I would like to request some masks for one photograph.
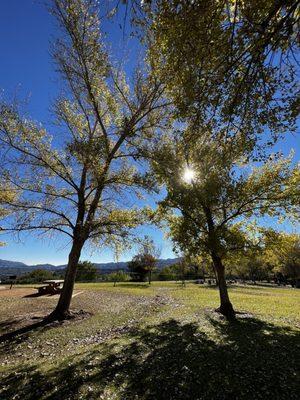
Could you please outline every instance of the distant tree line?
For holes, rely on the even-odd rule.
[[[281,233],[270,229],[263,232],[261,238],[257,238],[257,243],[236,252],[225,260],[226,270],[226,280],[239,279],[243,281],[272,281],[279,284],[289,284],[296,286],[300,279],[300,235]],[[205,255],[194,257],[186,254],[181,261],[160,269],[158,268],[156,254],[158,253],[151,241],[151,247],[149,244],[141,246],[139,253],[135,255],[128,264],[128,270],[113,271],[107,274],[100,271],[92,262],[86,261],[79,262],[77,269],[76,282],[87,282],[104,281],[117,283],[130,281],[135,282],[146,282],[151,283],[152,280],[164,281],[175,280],[214,279],[217,283],[217,277],[211,262]],[[65,271],[52,271],[41,269],[36,269],[18,278],[18,283],[27,284],[39,283],[49,279],[63,279]]]

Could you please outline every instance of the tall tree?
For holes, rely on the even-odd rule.
[[[166,95],[173,101],[173,131],[165,143],[158,143],[162,149],[154,167],[159,177],[167,186],[167,195],[161,206],[180,209],[181,215],[171,218],[171,234],[182,249],[191,249],[201,253],[202,246],[210,254],[218,274],[221,300],[220,311],[229,317],[235,315],[228,297],[224,275],[223,255],[233,247],[243,246],[243,235],[238,225],[232,221],[285,206],[288,199],[279,198],[281,185],[294,185],[295,193],[286,186],[284,193],[290,195],[289,202],[297,202],[295,194],[300,190],[298,184],[292,184],[291,173],[282,160],[276,164],[268,162],[269,148],[284,132],[295,130],[299,99],[297,81],[295,52],[300,48],[295,34],[299,25],[299,1],[221,1],[153,0],[145,9],[145,25],[150,40],[149,61],[156,74],[166,83]],[[266,161],[265,176],[258,171],[247,175],[247,169],[239,166],[262,160]],[[185,167],[188,185],[182,181]],[[269,176],[270,187],[264,179]]]
[[[135,228],[140,221],[140,213],[135,209],[128,209],[124,196],[129,191],[133,194],[141,190],[152,188],[152,182],[147,174],[139,172],[136,162],[142,155],[140,147],[144,140],[151,138],[156,125],[161,119],[160,110],[164,107],[160,99],[163,89],[160,83],[140,68],[135,73],[133,84],[127,84],[124,73],[115,69],[108,56],[100,29],[98,10],[99,6],[97,0],[52,0],[52,12],[61,30],[61,37],[53,44],[53,56],[64,85],[62,95],[54,104],[56,131],[52,135],[41,125],[24,117],[16,105],[4,103],[0,104],[0,142],[6,167],[1,174],[20,195],[17,201],[5,201],[5,207],[14,213],[15,219],[10,218],[0,230],[17,232],[37,230],[48,233],[58,232],[67,235],[71,242],[71,246],[63,289],[56,308],[50,318],[67,318],[70,314],[69,310],[79,258],[83,247],[88,240],[94,240],[103,245],[120,245],[128,236],[130,229]],[[13,171],[9,176],[8,169]]]
[[[217,138],[204,134],[201,143],[196,134],[194,140],[189,135],[187,143],[181,139],[174,143],[173,135],[164,141],[156,154],[156,159],[153,163],[153,169],[161,183],[166,186],[167,192],[165,199],[160,202],[160,216],[168,220],[172,239],[181,251],[196,255],[205,253],[210,256],[217,274],[220,294],[220,312],[230,319],[234,317],[234,311],[229,298],[225,278],[224,258],[232,251],[242,249],[246,246],[243,228],[252,217],[258,218],[266,214],[280,217],[286,212],[299,215],[299,204],[294,202],[295,198],[299,199],[300,191],[300,182],[291,188],[290,183],[298,173],[298,169],[291,166],[289,159],[276,159],[258,167],[250,167],[245,160],[249,157],[248,146],[242,135],[234,137],[228,140],[221,135]]]

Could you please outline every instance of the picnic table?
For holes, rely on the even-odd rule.
[[[39,294],[50,294],[52,295],[60,293],[62,288],[62,284],[64,283],[64,280],[45,280],[43,283],[46,285],[35,288],[37,289]]]

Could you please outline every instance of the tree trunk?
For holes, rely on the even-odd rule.
[[[217,274],[220,298],[220,306],[218,310],[221,314],[222,314],[229,320],[234,320],[235,318],[235,313],[232,305],[229,299],[225,277],[224,269],[225,270],[222,262],[220,258],[220,257],[214,255],[212,256],[215,269]]]
[[[65,319],[70,318],[71,315],[69,311],[70,305],[72,298],[77,269],[78,264],[80,257],[81,252],[84,242],[75,238],[69,255],[67,268],[65,276],[63,288],[57,305],[54,311],[50,314],[49,318],[61,320]]]
[[[218,277],[216,268],[214,262],[212,264],[212,269],[215,277],[216,283],[216,285],[219,285],[218,281]]]

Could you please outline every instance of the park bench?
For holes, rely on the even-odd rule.
[[[51,295],[58,294],[61,292],[62,288],[63,280],[47,280],[43,282],[45,285],[34,288],[38,290],[38,294],[43,295],[49,294]]]

